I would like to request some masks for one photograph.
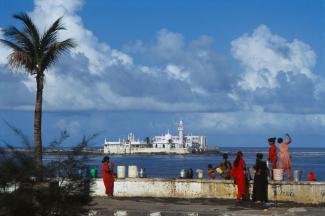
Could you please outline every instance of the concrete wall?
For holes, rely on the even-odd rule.
[[[212,198],[235,199],[236,195],[236,188],[232,181],[214,180],[200,180],[196,179],[190,180],[174,179],[130,178],[119,179],[114,182],[114,196],[119,197],[149,197],[172,198]],[[268,196],[270,201],[288,201],[300,203],[309,203],[318,204],[325,203],[325,182],[284,182],[270,182],[268,190]],[[105,189],[101,179],[97,179],[94,188],[94,196],[105,196]]]

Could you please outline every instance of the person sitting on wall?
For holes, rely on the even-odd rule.
[[[216,169],[217,173],[221,176],[221,179],[226,180],[230,180],[231,178],[231,172],[232,168],[231,163],[226,159],[228,159],[228,155],[229,154],[225,153],[223,155],[223,162],[222,162],[218,165]]]
[[[208,164],[208,169],[207,167],[208,171],[209,179],[215,179],[216,177],[215,171],[214,170],[212,166],[212,164]]]
[[[105,187],[105,193],[110,197],[114,196],[113,195],[114,179],[114,163],[112,162],[109,163],[110,158],[107,156],[105,156],[102,161],[102,176]]]

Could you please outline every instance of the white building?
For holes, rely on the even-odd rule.
[[[164,135],[158,136],[153,137],[152,142],[152,147],[155,148],[188,148],[190,149],[203,151],[206,150],[207,146],[207,140],[205,136],[196,136],[190,135],[184,136],[184,126],[183,121],[180,121],[177,130],[178,128],[178,135],[176,136],[171,135],[168,130],[168,133]]]
[[[207,146],[207,140],[205,136],[196,136],[190,135],[184,136],[184,126],[183,121],[180,121],[178,127],[178,135],[174,136],[169,133],[159,136],[155,136],[150,140],[143,141],[137,140],[136,141],[133,133],[129,133],[127,140],[123,139],[118,141],[107,141],[105,137],[104,149],[104,153],[117,154],[147,153],[166,153],[185,154],[190,153],[194,151],[202,151],[206,150]]]
[[[129,132],[128,137],[126,140],[124,138],[123,140],[119,139],[119,141],[107,141],[105,137],[104,148],[104,153],[112,153],[121,154],[130,153],[131,149],[134,148],[144,148],[149,147],[147,142],[141,141],[138,138],[136,141],[134,134]]]

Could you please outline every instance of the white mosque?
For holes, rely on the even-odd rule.
[[[105,137],[104,149],[104,153],[116,154],[141,153],[168,153],[185,154],[190,153],[194,151],[198,151],[202,152],[207,149],[207,137],[203,136],[184,135],[184,125],[182,119],[178,125],[178,135],[173,135],[168,132],[164,135],[158,136],[154,136],[150,141],[150,139],[143,141],[136,139],[133,133],[129,133],[127,140],[123,139],[118,141],[107,141]]]

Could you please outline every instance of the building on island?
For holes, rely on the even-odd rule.
[[[178,135],[171,135],[168,130],[167,134],[159,136],[155,136],[151,139],[147,138],[146,140],[136,140],[133,133],[129,133],[128,137],[125,141],[125,139],[117,141],[107,141],[105,137],[104,149],[104,153],[117,154],[122,154],[145,153],[164,153],[185,154],[195,152],[204,152],[207,148],[207,140],[205,136],[196,136],[190,135],[184,136],[184,126],[183,121],[180,121],[178,127]]]

